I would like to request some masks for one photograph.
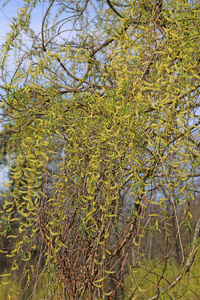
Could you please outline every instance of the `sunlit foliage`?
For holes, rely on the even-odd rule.
[[[200,7],[197,3],[183,0],[177,1],[100,1],[46,1],[40,34],[35,33],[31,21],[31,16],[40,5],[40,1],[26,0],[13,21],[6,40],[1,50],[1,74],[3,82],[1,96],[3,130],[1,131],[2,155],[6,157],[10,172],[10,181],[1,212],[2,235],[13,240],[13,249],[1,249],[13,260],[10,276],[24,265],[23,274],[28,284],[44,273],[54,277],[54,288],[61,290],[63,299],[120,299],[125,292],[124,279],[141,267],[145,253],[142,249],[142,244],[149,231],[165,234],[166,250],[162,255],[167,259],[174,255],[170,241],[171,221],[173,217],[177,233],[176,239],[180,250],[180,272],[174,274],[168,289],[161,289],[160,280],[154,292],[155,299],[175,286],[188,266],[188,272],[197,252],[199,240],[197,234],[190,248],[183,247],[181,226],[189,226],[192,218],[189,205],[194,199],[194,179],[198,176],[199,156],[199,138],[200,34]],[[139,282],[131,291],[125,290],[134,299],[140,287]],[[18,56],[12,67],[13,52]],[[8,73],[8,62],[14,70]],[[26,39],[30,40],[25,46],[22,42]],[[163,270],[161,281],[166,279]]]

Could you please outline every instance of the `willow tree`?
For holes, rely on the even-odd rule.
[[[192,217],[189,206],[194,200],[193,182],[198,175],[199,159],[199,135],[200,37],[200,7],[197,3],[183,0],[177,1],[132,0],[64,1],[52,0],[43,3],[43,18],[40,25],[40,33],[34,31],[31,18],[35,10],[42,8],[39,0],[24,0],[10,26],[10,31],[1,50],[1,77],[3,81],[1,96],[1,108],[3,112],[1,133],[2,155],[6,155],[10,173],[10,180],[1,211],[1,221],[2,235],[13,240],[13,248],[2,250],[12,261],[9,277],[23,266],[23,275],[28,285],[35,281],[33,294],[40,278],[44,275],[48,285],[53,277],[54,287],[47,294],[47,298],[53,295],[62,299],[133,299],[142,297],[141,287],[145,277],[138,276],[138,280],[129,287],[125,280],[144,267],[145,253],[141,246],[149,231],[158,232],[165,236],[165,250],[162,257],[163,267],[161,276],[154,269],[145,271],[155,274],[157,279],[151,286],[152,299],[163,297],[180,282],[193,263],[199,244],[199,220],[196,226],[193,242],[184,250],[181,226],[189,225]],[[170,234],[172,217],[176,228],[180,259],[180,264],[172,278],[166,279],[166,264],[174,254]],[[13,71],[8,73],[8,64]]]

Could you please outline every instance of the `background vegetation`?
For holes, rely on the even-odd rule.
[[[199,292],[199,234],[200,226],[199,203],[199,140],[200,34],[200,6],[197,1],[152,0],[102,1],[24,0],[10,26],[10,31],[1,50],[1,77],[3,83],[1,87],[1,162],[9,167],[9,183],[6,190],[1,195],[1,283],[4,287],[4,297],[15,297],[22,299],[142,299],[197,299]],[[41,4],[44,12],[39,34],[32,26],[32,14]]]

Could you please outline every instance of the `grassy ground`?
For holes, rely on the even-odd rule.
[[[160,263],[157,260],[147,261],[138,270],[134,271],[125,279],[123,300],[128,300],[137,286],[139,286],[131,300],[138,299],[149,299],[156,295],[157,285],[161,288],[167,288],[172,281],[179,273],[178,264],[174,261],[164,263]],[[19,277],[13,278],[9,282],[9,277],[5,276],[0,278],[0,299],[5,300],[18,300],[20,299],[25,300],[32,299],[30,300],[53,299],[59,299],[58,291],[53,290],[53,284],[56,281],[51,279],[47,285],[46,278],[44,275],[39,284],[39,287],[34,296],[30,296],[31,294],[30,290],[25,288],[22,295],[22,290],[20,287]],[[185,274],[182,281],[177,284],[173,289],[171,289],[166,293],[164,295],[160,294],[158,299],[165,300],[171,299],[194,300],[200,299],[200,250],[189,273]]]
[[[164,263],[160,263],[155,260],[153,261],[147,261],[145,265],[145,269],[142,268],[134,272],[126,278],[125,283],[126,292],[124,294],[124,300],[128,300],[137,286],[140,285],[140,287],[136,290],[132,299],[149,299],[156,295],[157,287],[158,286],[161,288],[166,289],[173,280],[180,272],[178,265],[175,261],[166,264]],[[159,295],[159,299],[166,300],[171,299],[196,300],[200,300],[200,250],[198,255],[189,273],[183,275],[183,279],[172,289],[168,289],[168,292],[163,295],[161,294]]]

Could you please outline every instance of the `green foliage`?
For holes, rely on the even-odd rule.
[[[170,220],[174,219],[181,256],[181,269],[185,267],[188,252],[194,257],[195,249],[186,252],[183,246],[180,219],[187,221],[191,218],[190,205],[194,199],[193,181],[198,173],[199,149],[199,54],[200,7],[185,1],[140,1],[110,2],[68,1],[68,8],[62,0],[57,8],[56,1],[49,2],[41,26],[41,34],[37,37],[29,22],[33,10],[41,2],[28,0],[13,21],[7,40],[1,50],[1,65],[4,95],[2,95],[3,127],[1,134],[2,146],[2,156],[6,154],[10,172],[8,191],[1,209],[1,221],[2,235],[12,240],[12,247],[3,249],[13,261],[10,274],[22,269],[27,284],[40,276],[41,268],[47,270],[49,281],[53,270],[55,289],[60,286],[65,289],[65,297],[72,299],[102,299],[118,297],[125,277],[130,276],[130,253],[135,246],[138,250],[138,269],[140,265],[140,249],[142,242],[149,231],[159,231],[166,235],[166,245],[170,245]],[[34,41],[30,49],[21,47],[19,63],[12,75],[6,74],[6,62],[11,57],[13,43],[17,43],[22,31]],[[65,22],[70,19],[74,22],[70,32],[75,31],[73,39],[68,39],[65,34]],[[167,246],[169,258],[172,250]],[[200,241],[196,237],[195,248]]]

